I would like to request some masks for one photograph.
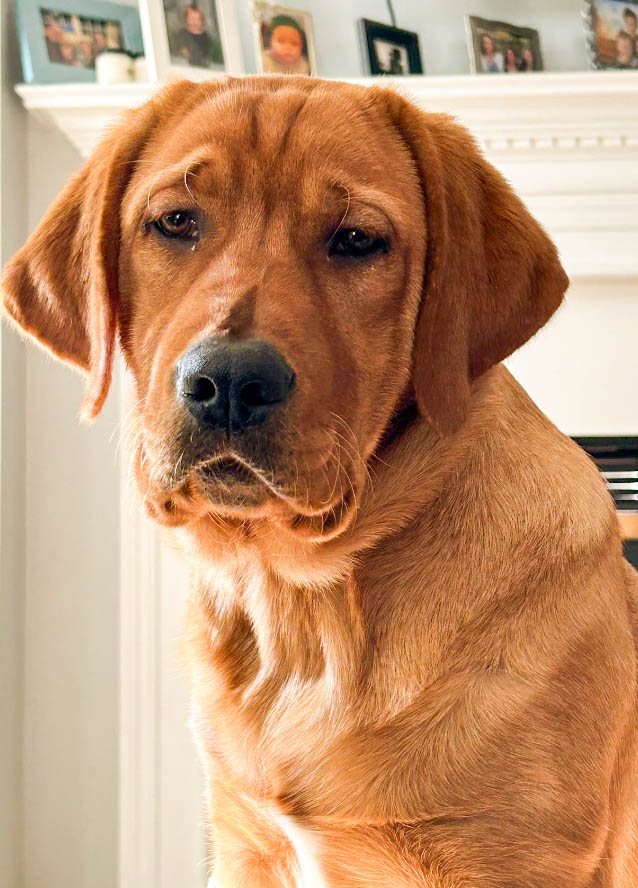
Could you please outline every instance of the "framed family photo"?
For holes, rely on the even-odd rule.
[[[543,65],[538,31],[531,28],[521,27],[504,22],[488,20],[473,16],[469,16],[466,21],[471,69],[475,73],[517,73],[543,70]]]
[[[16,0],[16,14],[24,82],[29,83],[95,82],[95,59],[98,53],[107,50],[124,50],[135,55],[144,51],[138,11],[133,7],[103,0]]]
[[[638,2],[624,2],[624,0],[587,0],[585,11],[586,28],[593,67],[599,69],[638,69]]]
[[[265,2],[253,2],[253,13],[256,61],[258,73],[266,73],[306,75],[316,76],[318,72],[316,58],[313,25],[310,13]]]
[[[423,70],[417,33],[408,31],[366,19],[361,19],[359,24],[364,66],[366,72],[372,75],[387,75],[398,76],[410,74],[422,74]]]
[[[166,80],[172,75],[197,80],[207,79],[221,73],[240,74],[244,70],[234,0],[140,0],[139,4],[150,81]]]

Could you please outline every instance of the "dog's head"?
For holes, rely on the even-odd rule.
[[[528,339],[556,309],[568,284],[552,244],[502,178],[480,155],[469,135],[445,116],[424,114],[392,91],[305,79],[271,77],[171,85],[113,130],[60,196],[25,246],[7,266],[3,283],[5,308],[17,324],[56,354],[89,374],[83,412],[88,419],[98,412],[108,391],[116,331],[135,385],[133,450],[137,480],[151,512],[164,523],[177,524],[208,512],[242,519],[268,517],[311,537],[327,539],[348,525],[366,475],[366,464],[398,410],[414,403],[440,436],[460,428],[470,404],[472,381]]]

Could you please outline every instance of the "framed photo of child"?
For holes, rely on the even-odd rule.
[[[306,12],[264,2],[254,2],[253,11],[257,68],[260,73],[307,75],[317,75],[317,68],[313,28],[311,15]]]
[[[626,0],[586,0],[586,26],[593,67],[599,69],[631,69],[638,70],[638,2],[626,2]]]
[[[504,22],[483,19],[475,16],[469,16],[466,21],[471,69],[475,73],[517,73],[543,70],[539,33],[536,29],[514,25]]]
[[[221,73],[241,74],[244,70],[234,0],[139,0],[140,13],[149,74],[151,81],[162,81],[173,75],[196,80],[207,79]]]

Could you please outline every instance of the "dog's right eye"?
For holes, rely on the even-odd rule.
[[[153,223],[154,227],[165,237],[176,238],[187,240],[198,240],[199,234],[197,223],[195,219],[189,212],[178,210],[163,215]]]
[[[358,229],[341,228],[337,231],[330,242],[330,255],[357,258],[364,258],[375,254],[388,252],[388,244],[386,240]]]

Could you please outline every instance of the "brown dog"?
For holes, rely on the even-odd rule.
[[[636,575],[623,559],[615,511],[593,464],[550,424],[498,362],[529,338],[555,310],[568,283],[551,242],[464,131],[443,115],[425,115],[393,92],[304,79],[258,78],[170,86],[110,134],[5,271],[5,305],[13,320],[56,354],[89,373],[84,416],[96,415],[108,390],[116,329],[136,389],[132,450],[137,482],[152,515],[177,533],[193,567],[194,586],[186,639],[203,761],[208,778],[216,886],[231,888],[631,888],[638,883],[636,768]]]

